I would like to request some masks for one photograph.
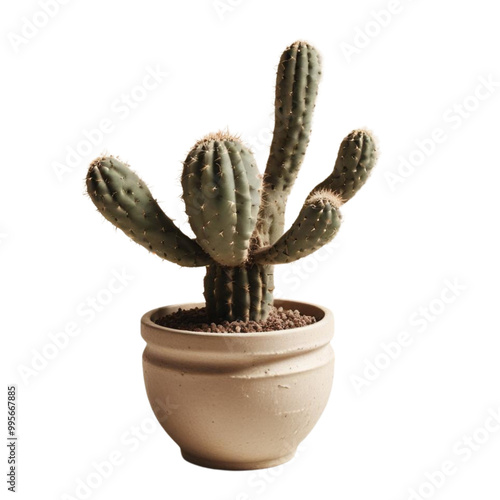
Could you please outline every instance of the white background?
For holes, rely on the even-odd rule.
[[[19,385],[19,456],[18,499],[84,498],[76,487],[95,473],[94,464],[120,452],[122,461],[87,498],[270,499],[332,498],[384,500],[500,498],[500,432],[489,415],[500,412],[498,217],[500,87],[498,9],[493,1],[368,0],[351,2],[235,0],[182,2],[69,0],[47,19],[36,0],[3,3],[0,18],[2,157],[0,234],[3,383]],[[181,162],[190,148],[204,133],[227,127],[252,145],[262,170],[270,141],[275,69],[282,50],[296,39],[307,39],[322,52],[324,68],[309,150],[286,214],[293,221],[308,191],[331,172],[339,142],[352,128],[370,127],[380,142],[380,160],[368,184],[343,210],[344,224],[336,241],[320,254],[276,271],[279,296],[320,303],[332,309],[336,317],[335,347],[337,358],[335,381],[328,407],[293,461],[276,469],[259,472],[224,472],[199,468],[183,461],[176,446],[162,430],[151,429],[152,415],[143,386],[139,318],[145,311],[161,305],[202,300],[202,269],[181,269],[145,252],[99,216],[84,192],[84,178],[88,162],[104,151],[122,156],[146,181],[168,214],[189,232],[179,197]],[[69,148],[83,147],[85,132],[96,128],[106,118],[113,127],[61,176]],[[88,313],[91,297],[110,298],[105,290],[114,273],[125,273],[131,279],[98,313]],[[71,324],[78,326],[78,334],[54,354],[52,338]],[[149,69],[167,73],[153,90],[137,90]],[[453,469],[438,488],[425,482],[448,461]],[[132,93],[141,100],[125,107],[121,100]],[[402,336],[410,340],[402,348],[390,344]],[[393,360],[384,354],[382,344],[393,346]],[[480,82],[490,80],[489,92]],[[414,166],[401,167],[404,158]]]

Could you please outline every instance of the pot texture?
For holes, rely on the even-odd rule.
[[[298,445],[309,433],[325,408],[331,389],[334,366],[334,352],[329,343],[333,336],[333,316],[330,310],[311,304],[276,299],[275,305],[313,315],[318,319],[318,323],[294,329],[260,333],[202,333],[171,329],[154,324],[154,320],[181,308],[201,307],[205,304],[188,304],[165,307],[153,310],[144,315],[141,322],[141,333],[147,344],[143,356],[144,377],[148,398],[157,418],[164,429],[180,447],[183,457],[194,464],[212,468],[240,470],[265,468],[281,464],[292,458]]]

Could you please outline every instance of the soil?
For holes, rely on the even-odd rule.
[[[290,329],[309,325],[316,322],[316,317],[304,315],[297,310],[287,310],[287,309],[272,307],[267,320],[263,322],[251,321],[224,321],[217,324],[209,321],[206,312],[206,308],[197,308],[185,310],[181,309],[175,312],[157,319],[155,323],[159,325],[175,329],[197,332],[228,333],[245,333],[266,332]]]

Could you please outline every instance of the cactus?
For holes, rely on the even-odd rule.
[[[201,247],[214,260],[223,266],[239,266],[248,260],[249,244],[256,225],[260,199],[260,178],[256,164],[252,154],[239,140],[226,134],[219,133],[207,136],[197,143],[185,159],[182,177],[183,197],[191,226]]]
[[[366,130],[354,130],[342,141],[332,173],[311,191],[296,219],[285,233],[284,217],[287,200],[299,171],[310,137],[312,116],[321,72],[321,62],[318,52],[309,44],[299,41],[287,48],[281,57],[277,73],[275,105],[275,127],[265,174],[260,176],[252,153],[238,138],[224,132],[211,134],[198,141],[185,158],[181,180],[186,211],[195,239],[185,235],[161,209],[145,184],[125,163],[112,156],[97,158],[90,166],[86,179],[88,193],[101,214],[135,241],[162,258],[186,267],[206,267],[204,284],[207,312],[210,320],[265,320],[273,303],[274,265],[292,262],[308,255],[330,242],[339,230],[341,222],[340,207],[354,196],[366,181],[376,161],[376,147],[374,139]]]

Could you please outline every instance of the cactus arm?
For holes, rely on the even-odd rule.
[[[338,232],[342,220],[339,208],[343,201],[332,192],[322,190],[314,193],[309,196],[297,218],[288,231],[273,245],[257,252],[254,256],[254,261],[260,265],[272,265],[292,262],[309,255],[331,241]]]
[[[102,157],[95,160],[90,166],[86,180],[88,194],[102,215],[136,242],[162,258],[183,266],[196,267],[208,265],[211,260],[194,240],[185,235],[161,209],[155,200],[144,182],[122,162],[114,157]]]
[[[257,220],[260,198],[261,179],[254,158],[250,151],[233,137],[223,133],[217,133],[206,137],[197,143],[188,155],[184,165],[182,178],[183,196],[189,221],[200,245],[215,261],[222,265],[229,266],[241,265],[247,260],[250,242]]]
[[[272,244],[284,233],[284,215],[287,199],[299,171],[309,141],[312,119],[321,73],[321,59],[315,48],[304,42],[295,42],[283,52],[278,67],[276,85],[275,110],[275,125],[271,147],[264,177],[264,186],[256,238],[260,245]]]
[[[377,152],[375,140],[366,130],[354,130],[342,141],[332,174],[314,188],[311,192],[299,215],[288,231],[273,245],[265,247],[255,253],[254,261],[259,264],[277,264],[293,262],[312,253],[333,239],[340,227],[341,219],[339,207],[353,197],[366,182],[377,160]]]
[[[352,132],[342,141],[334,168],[332,174],[314,188],[313,192],[325,189],[332,191],[340,197],[344,203],[352,198],[364,184],[368,178],[377,160],[377,149],[375,140],[370,133],[364,130],[356,130]]]

